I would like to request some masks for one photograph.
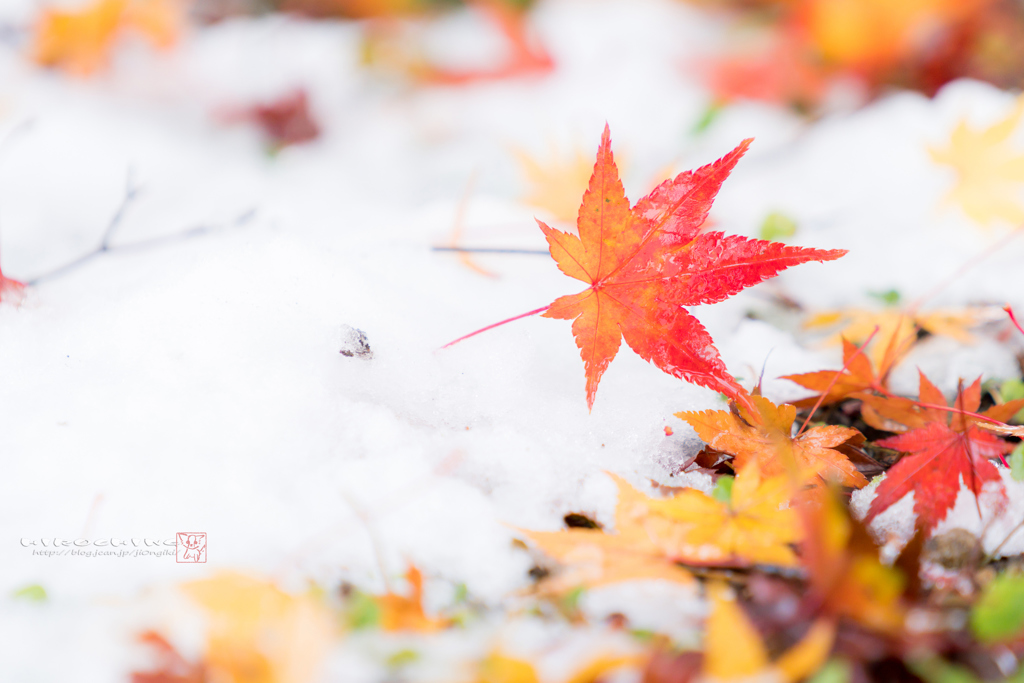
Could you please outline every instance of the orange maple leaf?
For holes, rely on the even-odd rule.
[[[724,411],[682,412],[675,414],[691,425],[701,439],[714,448],[734,456],[734,469],[741,470],[750,462],[757,462],[763,475],[767,477],[806,470],[814,472],[822,479],[858,488],[866,485],[867,481],[843,453],[835,449],[845,444],[859,445],[864,437],[855,429],[832,425],[815,427],[796,437],[791,436],[797,410],[793,405],[785,404],[777,406],[766,398],[754,395],[750,399],[757,412],[753,414],[744,406],[738,406],[739,413]]]
[[[67,11],[50,8],[42,10],[36,24],[31,58],[40,65],[60,68],[70,73],[81,76],[92,74],[107,64],[113,44],[124,30],[133,29],[145,36],[157,47],[167,47],[175,41],[179,31],[181,20],[181,9],[173,0],[96,0],[91,4],[77,11]]]
[[[376,602],[381,609],[380,622],[381,628],[387,631],[407,631],[430,632],[441,630],[448,625],[447,621],[440,619],[432,619],[425,614],[422,604],[423,586],[422,573],[414,566],[410,566],[406,574],[406,579],[410,587],[409,595],[405,596],[390,592],[376,598]]]
[[[876,75],[896,66],[902,61],[922,51],[928,44],[942,38],[944,32],[970,17],[990,0],[904,0],[897,2],[890,0],[802,0],[797,13],[797,21],[805,29],[812,44],[817,48],[825,62],[871,75]]]
[[[901,600],[906,582],[899,569],[881,563],[877,547],[862,524],[852,519],[834,491],[828,491],[805,500],[797,506],[803,519],[805,530],[805,540],[801,547],[801,557],[808,572],[810,585],[809,602],[818,604],[822,612],[837,617],[849,617],[874,630],[889,633],[899,632],[903,623],[905,608]]]
[[[610,133],[606,125],[591,178],[578,213],[578,235],[556,230],[538,221],[548,241],[551,254],[564,274],[590,285],[584,292],[559,298],[543,311],[543,317],[573,320],[573,333],[585,365],[587,405],[592,408],[599,380],[618,351],[622,338],[637,354],[671,375],[717,390],[744,403],[747,392],[729,375],[708,332],[683,306],[719,302],[794,265],[811,260],[833,260],[847,253],[842,250],[822,251],[700,230],[721,185],[752,141],[746,140],[721,160],[666,181],[631,208],[626,197],[611,150]]]
[[[157,657],[158,665],[156,669],[149,671],[132,671],[130,683],[206,683],[206,671],[202,662],[196,663],[190,662],[182,656],[172,644],[158,632],[149,630],[142,633],[138,636],[139,642],[149,646]]]
[[[363,64],[406,74],[419,82],[432,85],[461,85],[519,77],[543,75],[553,70],[555,64],[550,54],[529,30],[526,11],[520,3],[507,0],[466,0],[465,4],[475,9],[498,30],[507,48],[504,61],[492,67],[456,69],[440,67],[431,61],[425,48],[412,38],[409,29],[414,28],[408,21],[398,22],[398,14],[430,16],[432,8],[415,0],[283,0],[283,10],[318,16],[376,17],[376,21],[367,24],[363,47]]]
[[[877,373],[870,359],[851,342],[843,337],[843,369],[838,371],[828,370],[790,375],[781,377],[824,395],[820,405],[828,405],[841,401],[850,396],[857,397],[863,393],[878,389],[886,389],[889,367],[883,366]],[[812,407],[817,403],[818,395],[794,402],[796,407]]]

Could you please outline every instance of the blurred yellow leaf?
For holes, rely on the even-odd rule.
[[[567,222],[575,222],[584,192],[587,188],[593,165],[586,156],[577,150],[570,156],[561,156],[551,151],[546,159],[538,159],[521,150],[515,150],[515,155],[528,182],[529,189],[523,200],[527,203],[546,210],[558,219]]]
[[[184,584],[183,590],[204,609],[209,618],[209,626],[205,662],[210,680],[226,683],[305,683],[314,680],[333,634],[332,618],[327,609],[311,597],[289,595],[268,582],[237,573],[225,572],[209,579]]]
[[[695,580],[688,572],[674,564],[653,540],[646,526],[649,520],[651,499],[637,491],[624,480],[611,474],[618,487],[619,495],[615,513],[615,533],[606,533],[600,530],[575,528],[557,532],[522,532],[544,552],[566,566],[564,570],[548,581],[548,588],[555,592],[564,592],[582,585],[588,587],[622,581],[642,579],[662,579],[687,584]]]
[[[989,127],[979,130],[971,129],[963,119],[954,130],[947,147],[929,149],[935,163],[953,166],[958,175],[957,184],[949,194],[947,199],[958,204],[971,219],[984,225],[1000,220],[1016,224],[1024,223],[1024,205],[1021,201],[1021,190],[1024,183],[1024,154],[1011,144],[1011,138],[1024,114],[1024,98],[1018,100],[1010,114]]]
[[[533,665],[526,661],[506,656],[495,651],[480,662],[478,673],[477,683],[539,683],[539,678]]]
[[[803,639],[781,655],[774,664],[770,662],[765,645],[760,635],[739,606],[732,590],[718,581],[708,585],[711,602],[711,613],[706,624],[704,672],[707,677],[716,681],[752,680],[755,675],[759,679],[793,682],[806,677],[821,667],[828,658],[835,636],[835,625],[828,621],[820,620],[814,623]]]
[[[790,545],[799,541],[802,535],[800,518],[788,505],[795,492],[788,476],[782,475],[762,480],[757,461],[751,461],[740,471],[732,487],[731,498],[728,502],[715,499],[695,489],[685,489],[670,499],[649,501],[651,510],[673,522],[655,527],[656,540],[670,555],[680,561],[702,564],[765,564],[781,566],[795,566],[799,563]]]
[[[92,3],[78,10],[43,9],[36,22],[32,48],[32,59],[40,65],[59,68],[75,75],[83,76],[92,74],[106,65],[114,43],[124,30],[134,30],[145,36],[157,47],[167,47],[174,42],[179,32],[182,19],[181,7],[173,0],[96,0]]]
[[[969,344],[975,341],[969,330],[985,320],[981,311],[973,309],[937,309],[925,312],[908,313],[900,309],[892,308],[879,311],[852,308],[843,310],[825,311],[810,316],[804,323],[805,329],[826,329],[833,328],[838,330],[828,338],[828,342],[838,344],[845,339],[859,346],[869,338],[877,326],[878,330],[865,353],[882,376],[910,350],[917,340],[917,333],[919,328],[931,334],[950,337],[964,344]]]
[[[539,683],[539,677],[534,666],[530,662],[514,658],[495,652],[486,657],[479,665],[477,683]],[[644,658],[640,656],[620,656],[602,655],[591,661],[571,675],[565,683],[594,683],[602,678],[607,672],[624,667],[642,664]]]

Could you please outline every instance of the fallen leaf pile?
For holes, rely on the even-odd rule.
[[[412,564],[399,583],[381,567],[386,589],[375,593],[344,582],[337,590],[314,586],[304,595],[289,593],[262,579],[231,573],[182,586],[208,619],[205,645],[197,658],[184,657],[164,634],[148,630],[140,637],[155,657],[153,669],[134,674],[133,683],[266,682],[313,682],[331,645],[375,637],[385,678],[409,676],[432,642],[483,624],[533,618],[618,638],[613,646],[561,670],[566,683],[592,683],[629,675],[651,683],[701,681],[965,681],[994,668],[1006,674],[1024,653],[1024,582],[1015,571],[996,569],[999,547],[975,552],[972,531],[939,531],[960,497],[971,497],[980,516],[997,514],[1007,502],[1007,468],[1000,461],[1015,448],[1013,419],[1024,407],[1024,397],[1008,400],[974,380],[949,401],[922,372],[916,397],[894,394],[888,376],[929,319],[894,312],[862,337],[864,322],[844,328],[842,368],[786,376],[815,395],[791,404],[772,402],[756,387],[749,392],[728,373],[708,334],[683,306],[718,301],[806,260],[831,260],[844,254],[724,235],[702,229],[713,199],[750,141],[716,162],[666,181],[632,207],[624,196],[606,127],[579,211],[576,234],[540,224],[559,269],[589,287],[540,310],[548,317],[570,319],[584,361],[587,405],[622,340],[667,374],[721,390],[727,409],[679,412],[677,428],[692,427],[706,448],[679,468],[690,486],[647,485],[608,472],[617,492],[612,518],[605,524],[582,513],[566,514],[564,530],[512,530],[532,564],[529,586],[504,605],[475,601],[463,585],[437,608],[426,607],[430,581]],[[685,592],[703,607],[698,642],[674,642],[670,634],[631,629],[628,616],[616,612],[602,624],[588,623],[586,596],[616,587],[654,583]],[[558,645],[526,657],[506,651],[499,628],[448,676],[480,683],[539,683],[547,678],[540,663]],[[879,517],[910,495],[916,530],[893,563],[873,535]],[[854,490],[871,497],[860,519],[847,501]],[[953,552],[957,542],[971,546],[966,554]]]

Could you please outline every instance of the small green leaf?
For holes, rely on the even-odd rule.
[[[868,291],[868,295],[880,301],[887,306],[895,306],[901,301],[901,295],[898,290],[892,289],[879,292]]]
[[[561,604],[564,611],[568,613],[576,612],[578,609],[580,601],[586,590],[584,586],[577,586],[566,593],[561,600]]]
[[[931,657],[907,661],[908,668],[926,683],[979,683],[979,679],[967,668],[949,663],[938,657]]]
[[[732,493],[734,477],[727,475],[721,475],[718,479],[712,491],[712,498],[718,501],[726,504],[730,504],[732,499]]]
[[[47,601],[48,597],[46,590],[40,584],[30,584],[14,591],[12,594],[12,598],[26,600],[31,602],[42,603]]]
[[[461,604],[467,601],[469,593],[468,588],[465,583],[460,582],[455,587],[454,595],[452,600],[454,604]]]
[[[1009,401],[1021,398],[1024,398],[1024,381],[1017,379],[1007,379],[1001,383],[999,391],[1004,401]]]
[[[377,627],[380,623],[382,615],[381,608],[372,595],[361,592],[356,592],[349,599],[347,614],[349,626],[355,630]]]
[[[834,657],[824,664],[808,681],[808,683],[850,683],[852,672],[849,662],[842,658]]]
[[[760,228],[759,235],[761,239],[769,241],[778,241],[793,236],[797,230],[797,223],[791,218],[779,212],[772,212],[766,216]]]
[[[408,665],[416,661],[420,658],[420,654],[416,651],[412,649],[407,648],[396,651],[387,658],[386,663],[389,668],[397,669]]]
[[[1017,379],[1009,379],[1002,382],[999,388],[999,393],[1003,402],[1024,398],[1024,381]],[[1011,419],[1018,422],[1024,422],[1024,408]]]
[[[986,586],[979,600],[975,603],[970,618],[970,626],[978,640],[985,644],[990,644],[1012,639],[1024,633],[1024,576],[1003,574],[997,577]]]
[[[721,102],[711,101],[691,130],[692,135],[700,135],[708,130],[722,112],[724,108]]]
[[[1011,475],[1015,481],[1024,481],[1024,442],[1020,442],[1011,453],[1009,459]]]

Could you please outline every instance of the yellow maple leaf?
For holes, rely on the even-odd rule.
[[[648,505],[653,512],[672,522],[652,526],[653,535],[669,555],[682,562],[713,565],[760,564],[783,566],[797,566],[798,559],[790,546],[801,539],[801,522],[795,511],[787,507],[795,491],[789,476],[781,475],[762,480],[757,462],[751,461],[740,472],[733,483],[729,500],[719,500],[695,489],[685,489],[670,499],[650,501]]]
[[[505,655],[499,652],[494,652],[483,659],[478,666],[477,683],[539,683],[539,678],[534,667],[530,662]]]
[[[713,582],[707,586],[711,603],[711,612],[706,624],[703,673],[706,678],[715,681],[763,680],[790,683],[804,678],[818,670],[827,659],[835,639],[835,624],[826,620],[815,621],[802,639],[779,657],[775,662],[771,662],[761,636],[736,602],[735,594],[721,582]]]
[[[124,30],[134,30],[145,36],[156,46],[167,47],[176,40],[182,20],[181,7],[173,0],[97,0],[78,10],[63,10],[48,8],[42,10],[36,22],[31,52],[33,60],[40,65],[59,68],[75,75],[84,76],[94,73],[107,64],[114,43]]]
[[[279,589],[271,583],[235,572],[224,572],[212,578],[188,583],[183,586],[184,592],[201,606],[209,617],[205,663],[210,679],[227,683],[306,683],[315,679],[333,634],[333,623],[329,611],[310,596],[293,596]]]
[[[801,479],[804,472],[811,472],[819,478],[858,488],[866,485],[867,481],[844,454],[834,449],[848,443],[856,445],[863,441],[861,434],[855,429],[831,425],[815,427],[796,437],[791,436],[797,408],[788,404],[777,406],[765,397],[754,395],[750,400],[758,411],[756,415],[749,413],[745,407],[739,406],[739,414],[727,411],[681,412],[675,415],[691,425],[701,439],[714,448],[734,456],[733,468],[741,472],[749,462],[757,462],[762,476],[769,477],[783,474]]]
[[[874,333],[874,338],[865,353],[881,375],[886,374],[890,368],[909,352],[917,340],[918,328],[935,335],[950,337],[964,344],[973,343],[974,339],[969,330],[983,321],[984,317],[980,311],[972,309],[936,309],[924,312],[909,312],[896,308],[877,310],[851,308],[841,310],[823,311],[809,317],[803,324],[806,329],[838,328],[826,341],[837,344],[844,338],[858,346],[864,343]]]
[[[578,214],[581,198],[587,188],[594,164],[578,149],[570,156],[562,156],[552,152],[543,160],[534,157],[522,150],[514,150],[515,155],[530,187],[522,200],[526,203],[546,210],[558,219],[567,222],[575,222]]]
[[[539,683],[540,679],[535,668],[530,662],[508,656],[499,652],[494,652],[479,662],[476,683]],[[632,655],[601,655],[586,664],[571,675],[564,683],[595,683],[610,671],[643,663],[643,657]]]
[[[1024,98],[1019,98],[1013,109],[1005,118],[986,128],[979,130],[969,127],[965,120],[961,120],[954,130],[946,147],[929,149],[932,159],[937,163],[953,166],[958,176],[957,183],[948,196],[948,200],[957,203],[971,219],[985,226],[1000,220],[1016,225],[1024,222],[1024,205],[1021,201],[1021,190],[1024,183],[1024,154],[1011,144],[1011,138],[1024,114]]]
[[[636,490],[620,477],[611,475],[620,491],[615,513],[615,533],[606,533],[600,530],[575,528],[557,532],[541,532],[523,531],[524,535],[546,553],[564,565],[564,569],[549,580],[548,588],[554,592],[563,592],[581,586],[589,587],[623,581],[643,579],[662,579],[685,584],[693,582],[693,576],[675,564],[652,539],[646,525],[650,517],[649,498]]]

